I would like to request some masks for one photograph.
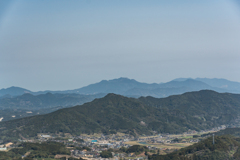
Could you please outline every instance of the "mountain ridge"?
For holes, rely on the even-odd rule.
[[[0,97],[3,96],[10,97],[5,95],[8,94],[14,96],[21,95],[25,93],[29,93],[35,95],[44,94],[49,92],[54,93],[67,94],[72,93],[79,94],[92,95],[102,93],[113,93],[120,94],[126,96],[132,97],[149,96],[153,96],[159,98],[177,94],[181,94],[186,92],[197,91],[205,89],[213,90],[219,92],[240,93],[240,82],[234,82],[224,79],[218,79],[198,78],[194,79],[190,78],[180,78],[164,83],[147,83],[139,82],[135,80],[121,77],[121,78],[109,80],[103,80],[99,82],[85,86],[81,88],[71,90],[59,91],[42,91],[34,92],[22,88],[14,87],[9,88],[0,90]],[[14,94],[12,90],[18,90]]]
[[[152,134],[153,132],[164,133],[180,133],[190,130],[199,130],[208,129],[226,124],[231,124],[237,119],[240,114],[240,95],[236,94],[222,93],[218,93],[213,91],[205,90],[203,91],[191,92],[180,95],[171,96],[167,98],[142,97],[138,99],[125,97],[124,96],[111,93],[102,98],[98,98],[82,105],[58,110],[48,114],[35,116],[14,120],[2,122],[0,124],[0,135],[2,136],[7,135],[11,137],[18,137],[19,134],[28,137],[36,136],[37,133],[58,133],[62,132],[77,135],[84,133],[104,133],[106,134],[120,132],[136,135],[137,134]],[[197,100],[200,96],[203,99]],[[222,100],[224,100],[224,104],[221,104]]]

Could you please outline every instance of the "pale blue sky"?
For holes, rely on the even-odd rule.
[[[108,0],[87,0],[77,1],[47,0],[35,1],[27,0],[9,1],[0,1],[0,88],[15,86],[23,87],[34,91],[41,90],[57,90],[74,89],[106,79],[107,80],[122,77],[126,77],[143,82],[152,83],[166,82],[178,77],[193,77],[223,78],[240,82],[240,10],[238,1],[230,0],[181,0],[167,0],[163,1],[157,0],[120,0],[116,1]]]

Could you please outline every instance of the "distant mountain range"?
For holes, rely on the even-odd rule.
[[[188,129],[197,130],[207,129],[221,125],[234,123],[240,113],[240,95],[238,94],[222,93],[206,90],[195,92],[190,92],[180,95],[171,96],[166,98],[142,97],[138,99],[125,97],[120,95],[113,94],[109,94],[102,98],[96,99],[91,102],[86,103],[82,105],[58,110],[48,114],[29,117],[4,122],[0,122],[0,137],[3,139],[7,137],[19,137],[19,134],[26,137],[30,137],[35,136],[39,133],[70,133],[74,135],[78,135],[82,133],[103,133],[107,134],[111,133],[122,132],[135,135],[142,134],[150,134],[154,132],[163,133],[180,133],[190,130]]]
[[[4,89],[1,89],[0,92],[0,97],[3,98],[8,97],[17,96],[27,93],[32,93],[31,91],[23,88],[17,87],[12,86],[12,87]]]
[[[223,93],[223,92],[236,93],[240,93],[240,82],[234,82],[224,79],[218,79],[198,78],[194,79],[188,78],[183,78],[175,79],[169,82],[165,83],[151,83],[153,84],[143,83],[139,82],[133,79],[123,78],[117,78],[119,79],[108,80],[104,80],[100,82],[83,87],[78,89],[61,91],[46,91],[32,92],[26,89],[21,88],[17,87],[12,87],[5,89],[0,90],[0,98],[17,96],[21,95],[25,93],[29,93],[34,95],[45,94],[49,92],[52,93],[56,93],[67,94],[71,93],[89,95],[97,94],[102,93],[113,93],[122,95],[130,97],[151,96],[160,98],[161,97],[166,97],[172,95],[181,94],[187,92],[203,90],[205,89],[212,90]]]

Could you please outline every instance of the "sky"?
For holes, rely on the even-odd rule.
[[[157,83],[170,81],[176,78],[206,78],[223,78],[234,81],[240,82],[240,2],[236,0],[181,0],[138,0],[84,0],[80,1],[72,0],[65,1],[61,0],[42,0],[38,1],[26,0],[1,0],[0,6],[0,88],[7,88],[13,86],[22,87],[33,91],[48,90],[58,90],[75,89],[104,80],[126,77],[142,82],[151,83]]]

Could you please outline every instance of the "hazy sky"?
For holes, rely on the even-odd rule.
[[[240,82],[240,3],[235,0],[161,0],[84,0],[80,1],[72,0],[43,0],[39,1],[25,0],[1,0],[0,7],[0,88],[6,88],[12,86],[17,86],[29,89],[33,91],[44,90],[62,90],[79,88],[105,79],[107,80],[122,77],[126,77],[143,82],[152,83],[166,82],[175,78],[190,77],[224,78]]]

